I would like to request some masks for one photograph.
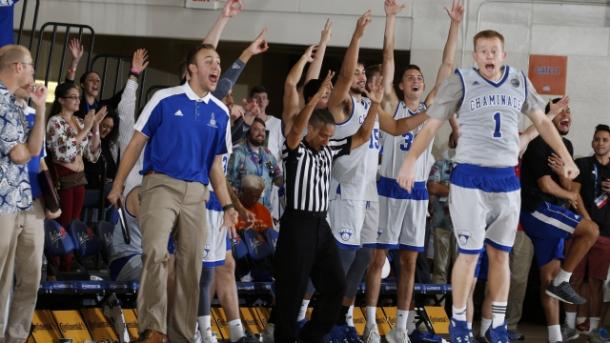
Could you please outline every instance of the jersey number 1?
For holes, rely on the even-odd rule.
[[[495,129],[493,135],[494,138],[500,138],[502,137],[501,128],[501,114],[500,112],[496,112],[495,114],[494,112],[493,118],[495,122]]]

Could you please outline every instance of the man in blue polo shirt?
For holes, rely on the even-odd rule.
[[[228,110],[222,102],[210,93],[216,88],[220,73],[220,59],[213,46],[204,44],[192,50],[187,57],[188,81],[183,85],[158,91],[147,104],[136,123],[134,135],[126,150],[108,199],[112,204],[117,204],[126,177],[144,148],[143,175],[139,221],[142,234],[143,266],[138,297],[138,324],[142,342],[190,342],[194,335],[201,269],[202,251],[201,247],[205,245],[206,226],[204,201],[208,199],[207,185],[211,182],[224,210],[224,223],[234,234],[237,213],[230,201],[220,156],[232,150]],[[167,237],[171,232],[176,239],[174,301],[168,305],[167,288]]]

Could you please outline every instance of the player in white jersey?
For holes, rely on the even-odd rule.
[[[489,260],[488,287],[492,301],[492,325],[485,337],[491,342],[508,342],[508,334],[504,318],[510,281],[508,257],[516,232],[520,208],[520,184],[514,172],[519,150],[518,122],[520,112],[528,115],[542,136],[565,162],[563,172],[565,177],[573,178],[577,176],[578,170],[555,128],[544,112],[544,104],[525,75],[503,64],[506,57],[503,36],[496,31],[486,30],[475,35],[473,56],[477,69],[460,69],[444,83],[439,90],[436,103],[426,112],[430,118],[414,142],[400,170],[398,181],[403,188],[411,190],[416,179],[415,165],[418,158],[430,143],[436,132],[447,118],[457,112],[460,124],[460,138],[455,157],[457,164],[452,173],[449,199],[451,216],[460,253],[454,265],[452,277],[453,312],[450,327],[451,342],[470,342],[469,332],[466,322],[466,304],[477,259],[485,244]]]
[[[398,282],[397,301],[398,308],[396,325],[385,338],[390,342],[408,342],[407,323],[414,282],[415,265],[418,252],[423,251],[428,194],[425,186],[431,166],[430,148],[418,161],[418,179],[417,188],[411,192],[406,192],[400,188],[395,180],[402,160],[408,151],[426,116],[418,113],[423,112],[435,97],[437,86],[451,73],[460,24],[463,14],[463,8],[458,0],[453,2],[451,10],[447,10],[451,20],[451,24],[443,55],[443,62],[438,72],[435,85],[423,102],[422,99],[425,88],[424,78],[418,66],[410,65],[405,68],[398,86],[402,92],[400,100],[393,88],[394,72],[394,46],[395,16],[405,7],[394,2],[386,0],[386,24],[384,44],[384,59],[381,72],[384,79],[386,96],[385,110],[394,114],[387,116],[380,115],[382,158],[379,172],[380,178],[377,184],[379,197],[379,230],[363,233],[362,242],[364,246],[374,248],[374,256],[367,275],[366,317],[367,321],[364,338],[368,342],[379,342],[380,337],[375,318],[381,279],[381,271],[386,258],[388,249],[400,249],[401,270]],[[391,120],[400,120],[411,119],[413,124],[407,129],[391,127]]]

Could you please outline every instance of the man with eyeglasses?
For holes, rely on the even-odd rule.
[[[29,334],[40,279],[44,239],[42,232],[44,212],[39,202],[33,205],[27,162],[41,152],[44,136],[46,87],[33,86],[34,74],[31,54],[26,48],[16,45],[6,45],[0,49],[0,181],[0,227],[3,233],[3,238],[0,242],[0,332],[5,333],[0,338],[0,342],[25,342]],[[27,92],[36,110],[36,119],[33,127],[29,129],[23,108],[16,103],[15,91]],[[9,296],[12,298],[8,312],[6,310]]]

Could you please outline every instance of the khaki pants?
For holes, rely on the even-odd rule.
[[[0,274],[1,278],[0,291],[0,327],[4,332],[4,337],[0,337],[0,342],[15,343],[25,342],[28,337],[35,308],[41,276],[41,270],[44,242],[44,212],[40,200],[35,200],[30,211],[9,215],[0,215],[0,226],[4,232],[0,245]],[[10,306],[8,312],[5,311],[10,299]],[[6,328],[2,327],[6,322]]]
[[[142,233],[143,267],[137,301],[138,307],[138,325],[140,331],[155,330],[167,334],[169,342],[190,342],[194,337],[199,291],[199,280],[201,272],[203,250],[206,235],[205,202],[208,198],[207,187],[200,183],[180,181],[162,174],[151,174],[144,177],[140,197],[141,201],[139,219],[140,228]],[[168,266],[169,262],[168,243],[170,232],[176,240],[175,265],[175,280],[173,285],[174,293],[168,309]]]
[[[432,276],[432,283],[445,284],[448,282],[449,274],[451,270],[458,253],[456,243],[455,236],[452,230],[449,230],[441,228],[436,228],[433,230],[434,254],[434,264]]]
[[[507,322],[509,330],[516,330],[522,315],[523,303],[527,287],[529,274],[534,252],[533,244],[531,240],[524,231],[518,231],[516,236],[514,245],[510,255],[510,267],[511,273],[507,312]]]

